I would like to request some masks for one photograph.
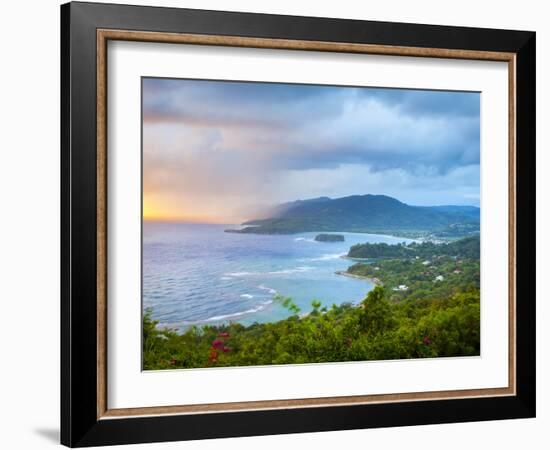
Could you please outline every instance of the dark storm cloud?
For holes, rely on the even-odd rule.
[[[334,166],[344,162],[369,163],[375,171],[399,167],[413,171],[419,166],[431,165],[443,172],[461,165],[479,162],[479,95],[474,93],[278,84],[274,83],[223,82],[197,80],[174,80],[144,79],[144,117],[146,124],[169,123],[206,128],[215,128],[248,136],[241,144],[262,151],[261,147],[273,150],[273,166],[294,169]],[[288,151],[292,152],[284,158],[277,158]],[[233,147],[235,151],[252,149]]]

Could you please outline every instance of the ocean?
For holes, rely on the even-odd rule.
[[[316,232],[287,235],[264,235],[225,233],[226,228],[239,228],[235,225],[194,224],[143,222],[143,250],[142,279],[143,309],[151,308],[153,320],[158,320],[160,326],[184,330],[192,325],[219,324],[232,321],[246,325],[256,322],[268,322],[280,320],[288,316],[289,312],[273,299],[277,295],[289,297],[306,313],[310,311],[312,300],[320,300],[324,307],[347,302],[359,303],[374,286],[366,280],[356,279],[335,274],[346,269],[354,262],[343,258],[351,246],[358,243],[373,242],[397,243],[411,240],[381,235],[354,233],[337,233],[345,236],[345,242],[318,242],[314,240]]]

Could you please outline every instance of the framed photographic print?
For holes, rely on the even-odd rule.
[[[70,2],[61,7],[62,109],[61,199],[62,203],[62,408],[61,441],[70,447],[531,417],[535,416],[535,33],[531,32]]]

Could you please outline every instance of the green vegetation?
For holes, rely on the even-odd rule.
[[[424,301],[440,298],[446,298],[455,294],[472,289],[479,289],[480,277],[480,265],[479,261],[480,247],[479,236],[473,236],[446,244],[435,244],[430,242],[420,243],[413,243],[408,245],[364,244],[353,246],[350,250],[349,255],[360,255],[367,258],[378,258],[367,262],[357,263],[348,268],[347,274],[370,279],[376,283],[388,287],[391,301],[400,301],[404,299],[415,301]]]
[[[466,259],[456,259],[445,256],[441,256],[425,265],[419,260],[401,259],[380,261],[372,264],[365,264],[359,263],[352,266],[348,269],[348,273],[357,276],[368,278],[389,289],[389,297],[393,302],[405,299],[415,301],[423,301],[447,297],[471,289],[479,289],[479,280],[480,270],[479,261]]]
[[[347,256],[353,258],[369,259],[372,258],[424,258],[434,258],[438,256],[461,257],[462,258],[479,259],[480,249],[480,240],[479,235],[475,235],[448,243],[438,244],[431,242],[424,242],[420,243],[414,242],[407,245],[403,244],[391,245],[384,243],[374,243],[357,244],[351,247]]]
[[[379,285],[367,295],[360,305],[356,307],[349,304],[327,308],[316,302],[312,303],[312,310],[306,317],[299,317],[297,308],[289,298],[281,300],[292,314],[289,318],[275,323],[255,324],[246,327],[236,323],[220,326],[193,327],[183,333],[157,328],[148,310],[143,319],[143,365],[145,370],[160,369],[313,363],[347,361],[358,361],[479,355],[479,290],[473,289],[449,296],[420,302],[410,299],[395,302],[388,300],[389,292]]]
[[[345,237],[343,235],[335,234],[319,234],[315,237],[315,241],[324,242],[341,242],[345,241]]]

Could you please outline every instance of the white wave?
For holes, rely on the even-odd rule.
[[[337,259],[342,257],[346,255],[347,253],[343,252],[345,253],[331,254],[325,254],[319,257],[309,258],[302,259],[301,261],[311,261],[309,262],[325,261]]]
[[[247,310],[229,314],[215,316],[205,319],[205,322],[219,321],[232,318],[254,313],[264,310],[268,305],[272,303],[272,300],[269,300],[261,303],[257,307],[253,308]]]
[[[263,285],[259,285],[258,287],[259,289],[267,291],[268,293],[273,295],[277,294],[277,292],[276,290]]]
[[[315,269],[315,267],[309,266],[301,266],[291,269],[286,269],[275,271],[268,272],[268,274],[276,275],[283,274],[287,274],[300,273],[310,271]]]
[[[265,272],[249,272],[245,271],[241,272],[234,272],[226,273],[225,276],[230,277],[246,277],[251,276],[274,275],[283,275],[297,273],[305,272],[316,269],[315,267],[309,266],[299,266],[294,268],[277,270]]]
[[[229,277],[240,277],[253,275],[255,273],[249,272],[244,271],[242,272],[234,272],[226,273],[225,275]]]
[[[223,276],[219,278],[221,279],[220,280],[226,281],[228,280],[232,280],[232,277],[228,276]]]
[[[240,297],[250,299],[254,297],[253,295],[249,294],[241,294]]]
[[[310,238],[299,237],[294,239],[294,241],[298,242],[301,241],[307,242],[311,242],[315,243],[316,242],[315,240]]]

